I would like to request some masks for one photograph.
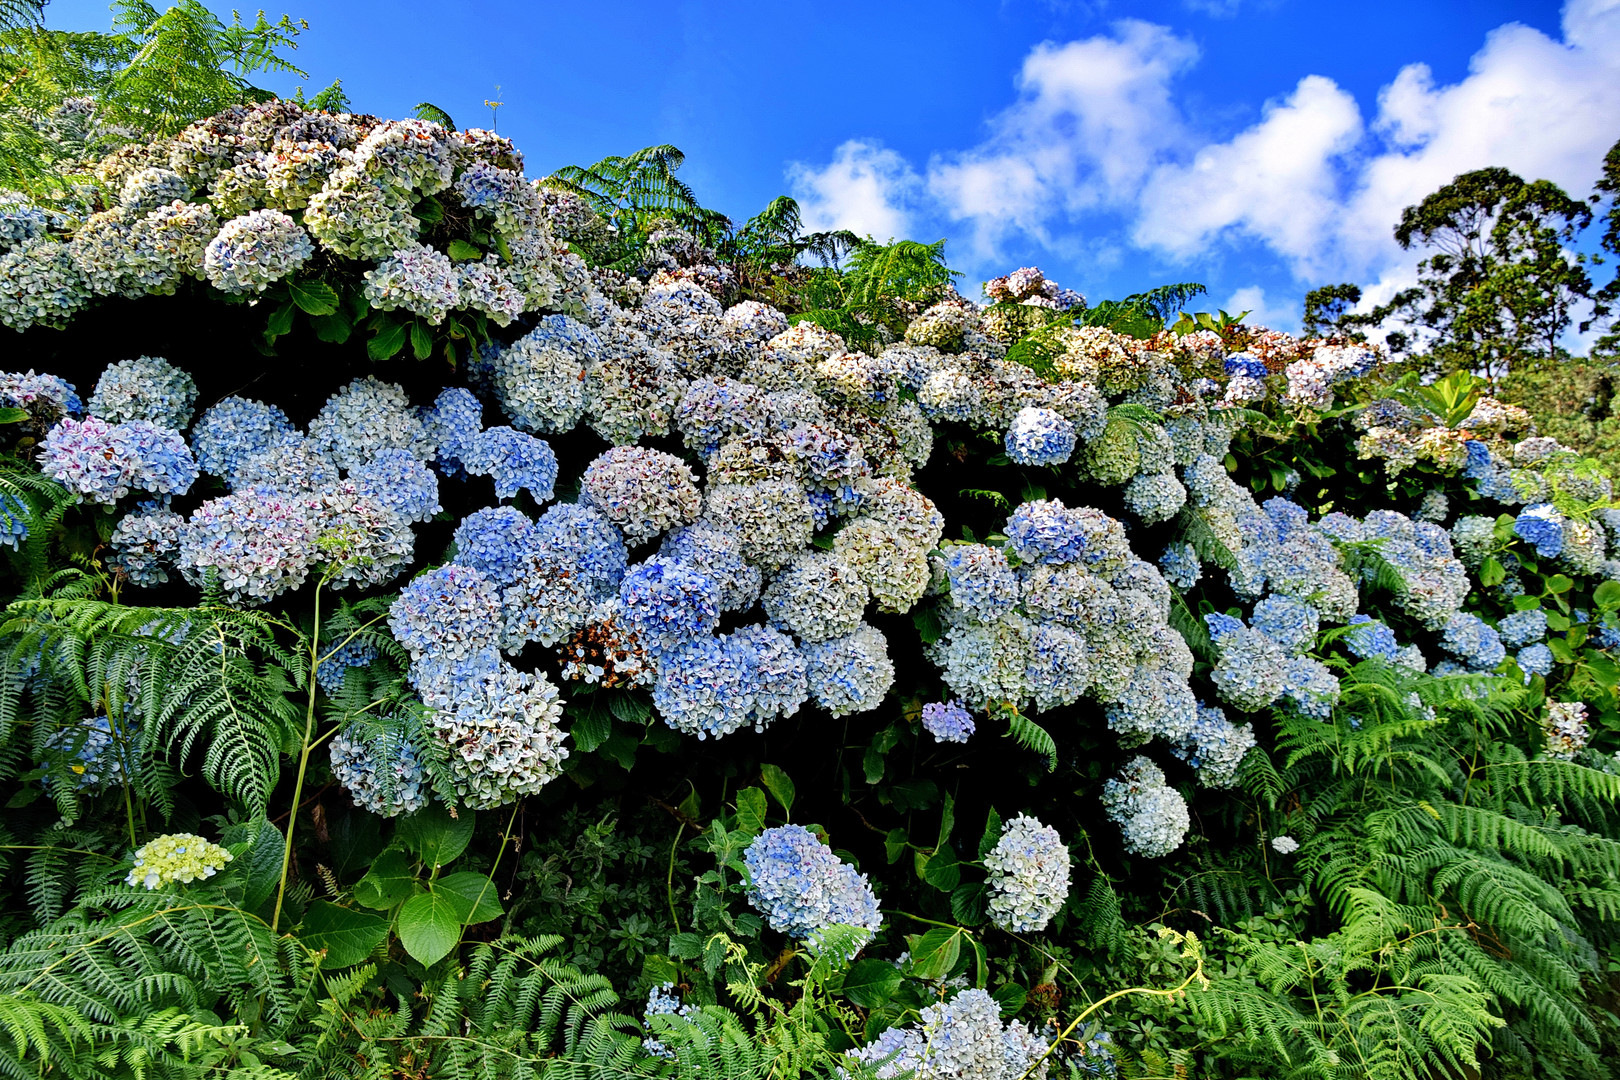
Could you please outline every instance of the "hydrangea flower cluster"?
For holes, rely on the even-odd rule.
[[[428,781],[414,745],[393,733],[352,726],[333,737],[330,745],[330,759],[334,777],[348,792],[358,806],[379,816],[392,817],[413,814],[429,803]]]
[[[1548,701],[1544,707],[1542,719],[1542,727],[1545,734],[1547,757],[1560,760],[1573,760],[1586,746],[1590,737],[1588,726],[1587,709],[1584,703]]]
[[[140,419],[112,425],[93,417],[80,421],[67,416],[52,428],[44,442],[40,459],[41,470],[76,494],[95,502],[114,503],[136,490],[163,496],[186,494],[198,476],[197,465],[183,435]]]
[[[1137,756],[1125,766],[1118,778],[1109,780],[1104,786],[1102,800],[1106,814],[1123,830],[1125,850],[1150,858],[1162,857],[1179,848],[1191,823],[1187,804],[1178,791],[1168,786],[1161,770],[1146,757]]]
[[[137,850],[126,883],[132,887],[139,885],[151,891],[172,883],[187,883],[212,877],[234,858],[229,851],[194,834],[178,833],[159,836]]]
[[[901,1028],[889,1028],[865,1046],[845,1053],[849,1059],[875,1069],[875,1076],[882,1080],[904,1076],[926,1080],[1047,1080],[1047,1044],[1017,1020],[1002,1024],[1000,1006],[986,990],[964,989],[949,1001],[923,1007],[917,1024]]]
[[[190,375],[159,357],[144,356],[111,364],[99,378],[87,407],[90,415],[113,424],[141,419],[161,428],[183,430],[190,424],[197,397],[196,384]]]
[[[148,503],[119,520],[108,542],[115,551],[108,561],[110,566],[137,586],[152,587],[169,581],[168,568],[173,565],[179,550],[181,532],[186,521],[182,516],[153,503]]]
[[[921,711],[921,724],[938,742],[966,743],[977,729],[971,715],[958,700],[946,703],[925,703]]]
[[[67,765],[68,771],[74,774],[74,787],[80,791],[96,792],[121,784],[134,765],[129,759],[125,743],[130,732],[126,729],[124,742],[117,738],[108,717],[104,715],[89,718],[55,733],[47,742],[48,749],[71,757]],[[48,775],[45,779],[48,788],[50,779]]]
[[[819,932],[832,925],[844,925],[867,930],[866,940],[882,926],[878,903],[865,876],[843,861],[813,833],[801,826],[789,825],[764,830],[749,846],[743,858],[749,876],[748,901],[776,931],[814,942]]]
[[[994,924],[1013,933],[1040,932],[1066,901],[1070,884],[1070,862],[1068,849],[1056,830],[1027,815],[1020,814],[1005,824],[996,845],[984,858],[990,890],[987,910]]]

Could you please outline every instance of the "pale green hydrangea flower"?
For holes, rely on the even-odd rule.
[[[136,851],[133,865],[126,883],[131,886],[142,885],[150,891],[170,882],[191,882],[212,876],[234,858],[227,850],[194,834],[179,833],[160,836]]]

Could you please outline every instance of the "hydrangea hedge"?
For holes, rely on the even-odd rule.
[[[562,186],[525,179],[519,151],[495,135],[271,103],[231,111],[105,159],[71,204],[0,203],[0,398],[9,452],[1,507],[12,591],[0,708],[7,780],[4,989],[46,1019],[77,1009],[104,1026],[18,1042],[18,1063],[70,1065],[72,1044],[169,1008],[199,1030],[151,1037],[165,1068],[253,1059],[274,1075],[360,1075],[359,1058],[413,1075],[539,1075],[560,1045],[554,987],[590,988],[567,1014],[592,1032],[556,1060],[603,1057],[636,1074],[747,1070],[704,1055],[732,1036],[789,1072],[1005,1078],[1171,1067],[1222,1076],[1282,1061],[1301,1074],[1351,1061],[1349,1075],[1595,1075],[1614,1029],[1602,1007],[1620,867],[1612,804],[1620,794],[1620,522],[1610,478],[1465,376],[1427,386],[1386,378],[1376,349],[1208,320],[1122,332],[1086,320],[1086,301],[1027,267],[989,284],[982,305],[947,291],[920,298],[905,334],[861,352],[811,318],[753,299],[711,251],[670,231],[635,274],[592,268],[572,249],[604,225]],[[107,961],[116,938],[147,942],[125,966],[151,988],[132,996]],[[361,1002],[394,1026],[337,1031],[327,1020]],[[198,1018],[259,998],[238,1033]],[[647,999],[643,1027],[614,1015],[615,993]],[[463,1019],[415,1016],[413,986]]]

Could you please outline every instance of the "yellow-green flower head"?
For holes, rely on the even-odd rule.
[[[143,885],[150,891],[170,882],[191,882],[212,876],[234,858],[227,850],[194,834],[178,833],[160,836],[136,851],[133,866],[127,878],[128,886]]]

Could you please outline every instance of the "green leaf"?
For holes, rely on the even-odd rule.
[[[902,982],[901,972],[891,962],[875,959],[867,959],[856,963],[844,977],[843,994],[852,1003],[860,1008],[873,1009],[887,1003]]]
[[[381,852],[372,863],[368,872],[355,886],[355,899],[366,907],[380,910],[392,909],[411,896],[416,880],[410,857],[399,848],[391,847]]]
[[[620,720],[633,725],[644,725],[652,715],[652,707],[643,695],[627,691],[608,695],[607,701],[612,715]]]
[[[986,917],[987,885],[981,882],[961,885],[951,894],[951,903],[952,917],[964,925],[976,925],[982,923]]]
[[[1555,659],[1562,663],[1574,663],[1575,656],[1568,642],[1561,638],[1550,638],[1547,642],[1549,648]]]
[[[1571,624],[1569,617],[1556,611],[1547,611],[1547,621],[1549,629],[1559,632],[1564,632],[1568,630]]]
[[[1501,563],[1494,557],[1487,557],[1483,562],[1479,571],[1479,579],[1482,585],[1489,587],[1501,584],[1506,579],[1506,572]]]
[[[611,710],[602,704],[597,695],[593,694],[576,700],[576,705],[567,710],[572,721],[569,733],[578,751],[585,753],[595,750],[607,740],[613,731]]]
[[[433,342],[431,333],[420,320],[413,320],[410,325],[410,340],[413,353],[417,360],[426,360],[432,353]]]
[[[931,645],[937,642],[943,634],[944,625],[936,609],[931,605],[915,607],[912,612],[912,621],[923,644]]]
[[[241,904],[244,910],[253,911],[266,902],[278,889],[285,839],[279,828],[270,821],[262,819],[256,822],[244,823],[226,829],[220,841],[232,851],[234,877],[243,883],[244,889]]]
[[[988,814],[985,829],[981,837],[978,850],[978,856],[981,860],[992,851],[999,842],[1002,830],[1002,819],[993,807]]]
[[[334,314],[338,309],[340,298],[336,291],[323,281],[315,280],[307,280],[303,281],[288,279],[287,283],[292,301],[307,314],[314,316],[322,316]]]
[[[1010,1019],[1017,1015],[1022,1009],[1027,1000],[1027,991],[1020,985],[1012,983],[1002,985],[992,992],[991,996],[1000,1006],[1001,1014],[1004,1019]]]
[[[444,876],[432,882],[431,888],[435,893],[443,892],[455,907],[457,916],[463,924],[469,925],[488,921],[504,914],[504,909],[497,896],[497,887],[487,875],[471,871],[464,871]]]
[[[740,790],[737,795],[736,829],[756,834],[764,831],[768,808],[765,793],[758,787],[748,787]]]
[[[796,792],[795,786],[784,770],[774,765],[764,763],[761,767],[762,780],[767,790],[783,808],[784,816],[789,819]]]
[[[935,980],[947,977],[954,968],[960,956],[962,932],[954,928],[936,928],[927,932],[912,949],[911,966],[913,973],[923,979]]]
[[[272,339],[285,335],[291,331],[295,309],[293,303],[286,303],[274,311],[268,319],[265,332],[266,336]]]
[[[367,354],[373,361],[382,361],[393,357],[404,348],[406,337],[406,327],[399,323],[390,321],[384,323],[367,343]]]
[[[12,407],[0,408],[0,424],[18,423],[29,419],[29,413],[24,409]]]
[[[457,913],[457,907],[448,893],[428,892],[413,897],[402,906],[398,920],[398,932],[401,943],[410,955],[424,965],[432,965],[450,952],[460,940],[463,924]]]
[[[1563,574],[1556,574],[1546,581],[1546,589],[1554,594],[1562,594],[1569,591],[1575,585],[1571,578]]]
[[[954,799],[948,792],[943,795],[942,815],[938,839],[935,845],[937,849],[944,849],[954,828]]]
[[[1592,596],[1594,605],[1601,610],[1609,610],[1620,609],[1620,582],[1612,580],[1605,580],[1594,589]]]
[[[311,324],[317,338],[324,342],[339,344],[346,342],[352,333],[352,324],[342,312],[334,312],[333,314],[312,317]]]
[[[479,260],[483,258],[484,253],[478,246],[461,239],[455,239],[450,242],[446,252],[453,261],[462,261]]]
[[[908,842],[907,832],[902,828],[890,829],[884,841],[888,862],[892,864],[898,861],[906,849]]]
[[[885,769],[885,762],[884,753],[874,744],[868,746],[863,755],[862,762],[863,774],[867,785],[875,785],[883,780]]]
[[[322,900],[314,900],[306,911],[298,935],[304,944],[313,951],[326,950],[325,967],[331,969],[351,966],[365,960],[387,936],[389,924],[382,916],[345,907]]]
[[[429,867],[446,866],[467,848],[474,831],[475,811],[461,810],[458,817],[452,818],[441,804],[433,804],[399,821],[396,836]]]
[[[928,858],[922,869],[922,877],[927,883],[944,892],[950,892],[956,888],[960,880],[960,865],[952,848],[946,846]]]

